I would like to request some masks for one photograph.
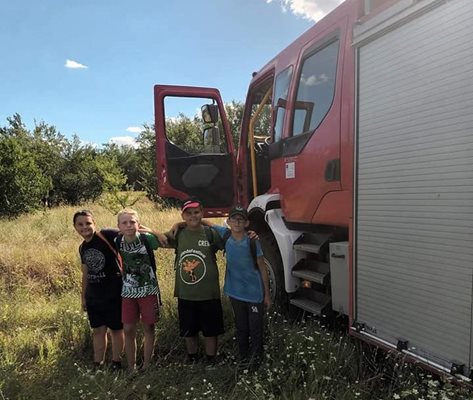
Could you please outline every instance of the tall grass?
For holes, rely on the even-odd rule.
[[[206,371],[203,364],[185,365],[183,341],[178,335],[176,303],[172,295],[174,282],[173,251],[161,249],[157,252],[158,271],[164,304],[156,332],[157,341],[155,362],[152,368],[134,377],[106,370],[94,371],[90,369],[92,354],[90,332],[86,316],[80,309],[80,268],[77,250],[81,240],[72,227],[73,208],[64,207],[21,217],[13,221],[3,220],[0,235],[0,399],[239,399],[346,399],[462,399],[473,398],[467,390],[436,380],[426,372],[394,356],[368,347],[342,333],[327,329],[318,321],[308,318],[292,324],[276,311],[269,312],[266,325],[265,360],[256,372],[237,364],[231,312],[227,299],[223,299],[226,333],[220,338],[219,363],[217,370]],[[181,218],[178,211],[157,209],[146,200],[141,200],[136,206],[143,223],[159,231],[164,231]],[[100,227],[116,226],[116,217],[96,204],[89,204]]]

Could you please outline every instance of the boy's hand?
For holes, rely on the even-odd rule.
[[[168,246],[168,240],[167,236],[161,233],[154,233],[161,245],[161,246],[166,247]]]
[[[187,227],[185,222],[178,222],[173,225],[168,233],[171,237],[173,239],[175,239],[176,234],[179,229]]]
[[[139,232],[153,233],[152,229],[140,224],[139,227]]]
[[[255,231],[251,230],[250,230],[247,232],[250,239],[258,239],[259,241],[259,237]]]

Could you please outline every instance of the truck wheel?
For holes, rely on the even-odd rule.
[[[271,295],[272,300],[274,304],[284,307],[287,307],[287,294],[285,290],[283,265],[278,247],[274,237],[270,232],[265,232],[258,235],[264,256],[264,259],[268,272]]]

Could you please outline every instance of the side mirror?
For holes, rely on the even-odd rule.
[[[210,153],[219,153],[221,152],[220,147],[220,138],[219,129],[216,127],[210,127],[205,129],[203,133],[204,147],[205,152]]]
[[[207,124],[214,124],[218,123],[218,106],[214,104],[206,104],[201,107],[202,118],[204,123]]]

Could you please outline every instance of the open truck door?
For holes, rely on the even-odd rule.
[[[181,86],[158,85],[154,86],[157,173],[158,195],[166,199],[183,200],[190,196],[195,196],[204,204],[206,217],[224,215],[236,202],[236,160],[231,132],[219,91],[212,88],[186,87]]]

